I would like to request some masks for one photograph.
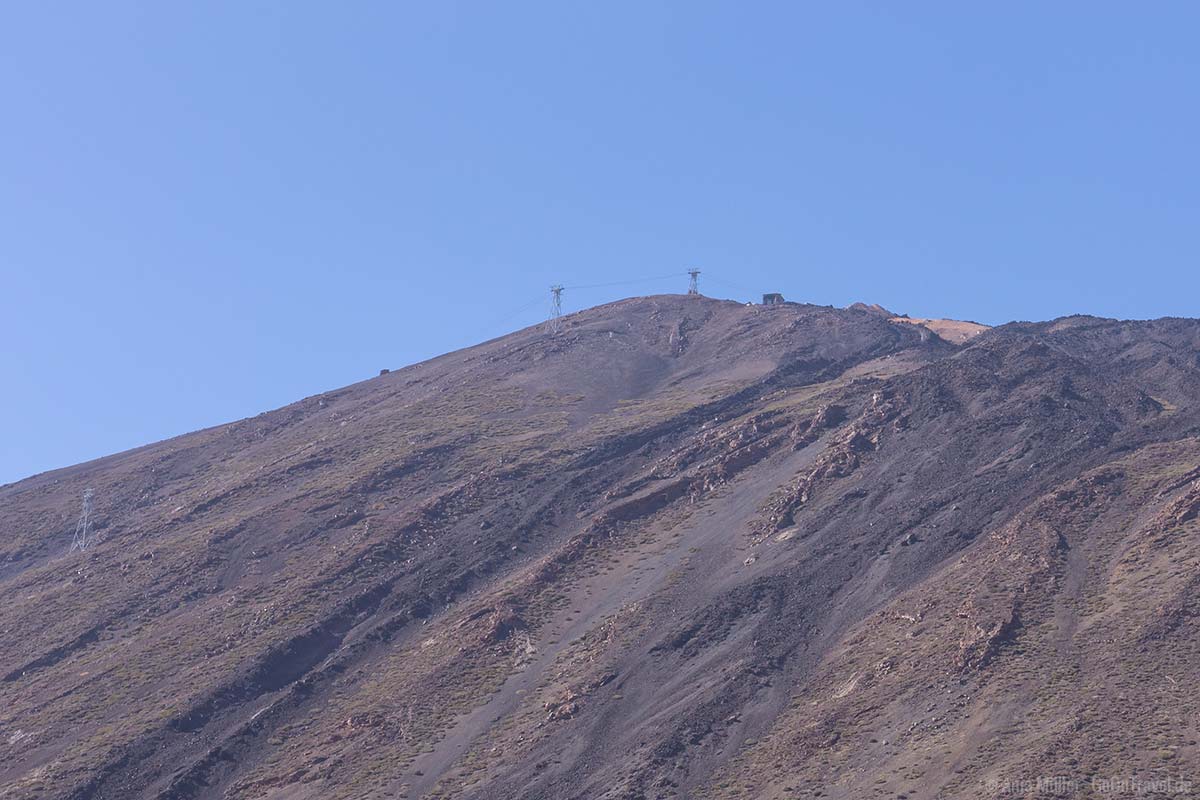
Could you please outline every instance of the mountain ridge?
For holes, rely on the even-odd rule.
[[[1151,718],[1171,718],[1180,733],[1118,729],[1092,713],[1165,664],[1180,687],[1194,677],[1199,454],[1200,322],[1180,319],[1128,322],[1076,317],[995,327],[956,344],[870,309],[751,305],[681,295],[627,299],[567,316],[559,337],[537,326],[242,420],[0,487],[0,622],[5,638],[0,786],[14,797],[504,797],[835,796],[984,797],[1037,767],[1083,777],[1195,765],[1194,701],[1184,695],[1139,694]],[[85,553],[65,553],[84,486],[95,489],[97,547]],[[1115,662],[1094,650],[1093,631],[1149,652]],[[1053,691],[1068,722],[1056,723],[1042,694]],[[1071,689],[1064,670],[1104,702]]]

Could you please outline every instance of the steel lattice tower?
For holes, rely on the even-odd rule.
[[[563,286],[559,285],[553,285],[550,289],[552,295],[549,322],[550,330],[551,334],[558,334],[561,329],[561,318],[562,314],[561,299],[563,290]]]
[[[76,550],[84,551],[96,541],[91,536],[91,518],[93,490],[89,488],[83,492],[81,513],[78,520],[70,550],[69,552]]]
[[[688,270],[688,274],[690,278],[688,293],[690,295],[699,295],[700,293],[698,287],[698,277],[701,270],[693,268]]]

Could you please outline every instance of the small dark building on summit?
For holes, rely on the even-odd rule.
[[[785,303],[782,293],[764,293],[762,297],[762,305],[773,305]]]

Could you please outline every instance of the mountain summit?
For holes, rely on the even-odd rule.
[[[1133,322],[1081,317],[996,327],[897,317],[878,306],[751,305],[682,295],[628,299],[564,317],[560,334],[534,327],[261,415],[0,487],[0,798],[137,798],[586,798],[991,797],[1051,775],[1070,781],[1200,779],[1195,686],[1200,669],[1200,321],[1179,319]],[[93,492],[86,547],[71,549],[83,493]]]

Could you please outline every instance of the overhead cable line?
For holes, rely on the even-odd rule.
[[[692,283],[689,293],[699,294],[698,290],[693,291],[696,276],[700,271],[694,269],[689,271],[679,271],[655,276],[581,285],[555,286],[551,288],[553,299],[551,303],[551,330],[555,331],[559,328],[555,320],[562,315],[561,306],[562,293],[566,290],[575,291],[605,288],[691,277]],[[478,336],[490,332],[501,325],[512,320],[536,305],[546,302],[544,296],[539,296],[495,319],[479,329]],[[713,276],[711,272],[705,271],[705,278],[753,297],[754,291],[746,287]]]
[[[663,280],[671,278],[677,278],[687,274],[684,272],[675,272],[670,274],[651,277],[634,279],[587,285],[576,285],[563,287],[568,290],[579,290],[608,287],[650,282]]]
[[[545,302],[543,296],[539,294],[537,297],[519,307],[512,310],[486,324],[478,329],[476,336],[490,332],[502,324],[510,321],[529,309]]]

